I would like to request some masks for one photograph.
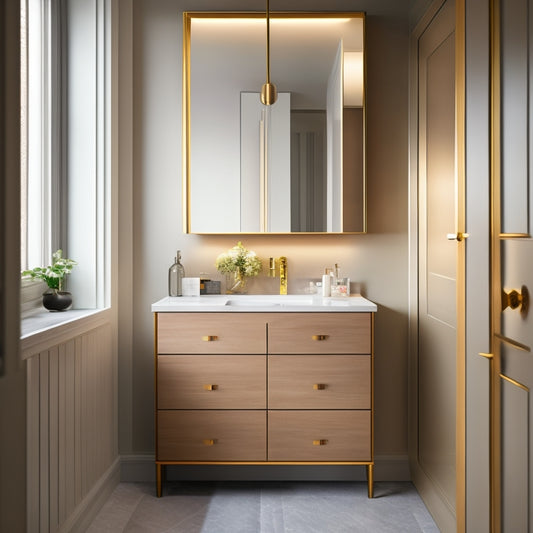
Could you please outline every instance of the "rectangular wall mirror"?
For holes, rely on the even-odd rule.
[[[186,233],[216,234],[261,233],[362,233],[366,232],[365,95],[364,13],[287,13],[275,12],[270,14],[270,76],[278,91],[276,104],[265,106],[260,103],[260,90],[266,79],[266,17],[264,13],[224,12],[184,12],[183,108],[184,120],[183,140],[185,225]]]

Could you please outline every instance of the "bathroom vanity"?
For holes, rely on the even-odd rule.
[[[338,299],[315,299],[307,295],[290,296],[268,295],[215,295],[187,298],[165,298],[154,304],[156,396],[155,400],[157,495],[162,496],[162,466],[182,464],[314,465],[323,464],[366,465],[369,497],[373,496],[373,328],[376,305],[360,296]]]

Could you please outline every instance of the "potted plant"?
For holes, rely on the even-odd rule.
[[[227,280],[226,293],[246,293],[246,277],[257,276],[262,268],[262,262],[260,258],[256,256],[255,252],[247,250],[239,240],[236,246],[218,256],[215,264],[218,271],[226,274]]]
[[[21,273],[23,279],[31,278],[43,280],[47,284],[48,288],[43,294],[43,306],[50,311],[62,311],[68,309],[72,303],[72,297],[71,293],[63,290],[63,281],[65,276],[70,273],[73,267],[78,262],[62,257],[63,251],[59,248],[52,256],[52,265],[44,267],[36,267],[30,270],[26,270]]]

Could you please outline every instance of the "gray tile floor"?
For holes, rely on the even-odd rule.
[[[89,528],[87,533],[156,533],[359,533],[417,532],[435,533],[439,531],[413,485],[408,482],[375,482],[375,497],[368,500],[366,482],[183,482],[165,483],[163,498],[156,498],[154,483],[120,483]]]

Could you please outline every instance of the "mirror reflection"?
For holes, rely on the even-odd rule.
[[[270,63],[271,81],[277,86],[278,100],[269,107],[261,104],[259,94],[266,74],[266,22],[264,13],[224,13],[184,12],[184,173],[186,193],[186,231],[193,233],[357,233],[366,231],[365,190],[364,30],[364,15],[359,13],[270,13]]]

